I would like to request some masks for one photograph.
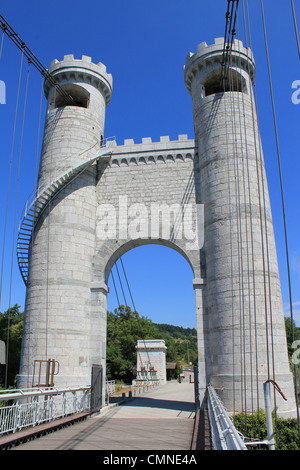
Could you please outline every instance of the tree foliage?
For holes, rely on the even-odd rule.
[[[120,379],[126,382],[131,382],[133,377],[133,370],[136,366],[136,345],[138,339],[164,339],[167,347],[166,356],[167,362],[175,362],[179,365],[180,364],[188,363],[188,360],[195,363],[197,359],[197,341],[194,329],[187,329],[171,325],[161,324],[155,324],[148,318],[140,315],[129,307],[122,305],[113,313],[108,311],[107,324],[107,377],[111,379]],[[20,311],[20,306],[16,305],[0,315],[0,339],[9,345],[8,358],[7,387],[16,387],[16,379],[19,369],[22,340],[24,313]],[[0,365],[0,386],[5,387],[6,365]],[[9,330],[9,342],[8,339],[8,328]]]
[[[172,362],[177,362],[182,365],[191,363],[196,365],[198,358],[197,335],[197,330],[194,328],[187,328],[166,324],[155,324],[159,330],[163,339],[167,338],[166,342],[168,342],[170,350],[168,354],[167,350],[167,361]]]
[[[139,315],[136,311],[132,312],[131,308],[122,305],[113,312],[108,312],[107,329],[107,377],[110,379],[118,379],[130,383],[134,376],[133,371],[136,367],[137,362],[136,353],[136,348],[137,340],[144,339],[163,339],[166,344],[166,361],[181,364],[186,364],[190,362],[196,363],[197,359],[197,336],[192,335],[196,330],[179,327],[163,324],[156,324],[146,317]]]
[[[7,387],[16,387],[16,377],[19,371],[19,367],[21,350],[23,327],[24,313],[20,311],[20,306],[16,304],[15,306],[10,308],[3,313],[0,313],[0,340],[4,341],[6,346],[8,346],[7,382]],[[5,386],[6,365],[0,365],[0,386],[3,387]]]
[[[299,341],[300,339],[300,330],[296,325],[294,321],[292,322],[290,318],[286,316],[285,321],[286,335],[287,339],[288,351],[290,358],[294,352],[293,341]],[[294,332],[294,335],[291,333]]]
[[[242,413],[236,414],[233,418],[234,425],[241,434],[252,441],[258,440],[260,441],[267,440],[267,434],[266,415],[264,410],[259,410],[251,414],[246,414]],[[289,419],[277,418],[275,421],[275,414],[273,411],[273,424],[274,436],[277,450],[299,450],[299,440],[297,419]],[[268,449],[265,445],[261,446],[254,446],[248,447],[249,450]]]
[[[138,339],[151,339],[159,337],[159,331],[148,318],[139,315],[136,311],[132,312],[130,307],[122,305],[113,313],[108,311],[107,324],[107,377],[110,379],[121,379],[127,382],[131,382],[133,378],[133,370],[136,365],[136,345]]]
[[[290,318],[285,318],[285,323],[287,342],[289,360],[290,364],[290,368],[294,376],[294,380],[297,380],[298,390],[298,396],[300,399],[300,356],[299,352],[300,344],[299,342],[300,338],[300,328],[296,326],[295,321],[292,322]]]

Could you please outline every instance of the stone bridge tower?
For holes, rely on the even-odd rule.
[[[97,202],[95,189],[96,179],[96,165],[90,165],[71,179],[72,172],[91,157],[100,154],[100,146],[104,133],[105,111],[111,97],[112,89],[112,76],[107,73],[105,65],[92,63],[90,57],[83,56],[81,60],[74,59],[73,55],[66,55],[63,61],[54,60],[50,65],[49,72],[64,92],[65,96],[59,93],[47,78],[44,85],[45,95],[48,101],[39,173],[37,197],[35,212],[39,212],[32,236],[26,299],[26,309],[23,346],[19,380],[20,386],[30,387],[32,382],[32,361],[53,358],[59,362],[62,373],[58,374],[55,381],[56,385],[85,385],[90,382],[90,364],[99,363],[105,350],[99,348],[99,336],[95,337],[95,331],[105,336],[105,328],[99,315],[93,313],[90,308],[91,266],[95,249],[95,234],[96,228],[95,217]]]
[[[207,380],[213,384],[229,410],[237,409],[246,410],[250,405],[254,393],[255,403],[264,408],[262,391],[264,381],[275,378],[288,399],[285,404],[280,396],[278,405],[281,410],[295,410],[293,380],[289,369],[280,282],[268,189],[252,86],[255,74],[255,66],[252,52],[239,41],[234,41],[227,71],[225,71],[223,51],[224,39],[220,37],[209,47],[205,42],[198,45],[196,54],[188,54],[185,70],[185,84],[192,97],[195,137],[198,146],[201,202],[204,206],[204,247],[206,271],[205,303],[204,310],[205,359]]]
[[[249,409],[252,394],[263,407],[263,381],[275,377],[288,400],[277,405],[282,414],[295,408],[292,376],[289,370],[283,312],[270,205],[252,90],[255,67],[252,53],[238,41],[234,42],[229,70],[222,83],[223,39],[217,39],[213,45],[200,44],[196,53],[188,55],[184,74],[186,86],[192,97],[195,134],[195,140],[181,134],[174,142],[164,135],[155,143],[148,136],[139,143],[126,139],[123,146],[115,144],[110,150],[103,146],[105,111],[112,94],[112,79],[103,64],[95,64],[85,55],[80,61],[68,55],[60,62],[56,60],[51,63],[49,71],[69,98],[61,95],[46,78],[45,93],[48,102],[37,194],[33,208],[33,228],[28,249],[29,272],[22,275],[27,285],[26,308],[19,387],[32,386],[32,360],[53,358],[60,363],[60,371],[55,380],[55,386],[86,385],[90,383],[92,364],[102,364],[105,375],[106,344],[107,284],[112,267],[119,257],[131,249],[146,244],[161,244],[178,251],[188,262],[193,272],[197,319],[200,391],[204,392],[207,383],[213,383],[229,411]]]

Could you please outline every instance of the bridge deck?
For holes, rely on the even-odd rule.
[[[98,415],[92,416],[81,422],[16,447],[14,450],[141,450],[190,450],[194,426],[194,385],[189,383],[180,383],[173,381],[164,386],[132,399],[120,406],[105,410]]]

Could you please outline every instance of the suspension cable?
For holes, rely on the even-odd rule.
[[[291,0],[292,11],[293,15],[294,25],[296,38],[298,50],[299,56],[300,59],[300,45],[298,31],[296,17],[295,11],[294,2],[295,1]]]
[[[230,266],[231,288],[231,317],[232,325],[234,325],[234,296],[233,267],[233,255],[232,224],[232,220],[233,220],[231,207],[232,199],[230,179],[230,172],[229,157],[226,160],[227,166],[228,194],[229,226],[230,224]],[[235,348],[233,348],[232,371],[232,378],[233,400],[233,414],[236,410],[235,405]],[[229,141],[228,137],[232,131],[228,128],[228,124],[227,115],[225,113],[225,128],[226,152],[229,156]],[[235,330],[233,326],[232,331],[232,344],[235,344]],[[223,81],[223,92],[225,92],[225,85]]]
[[[0,60],[2,56],[3,44],[4,40],[4,36],[5,34],[3,29],[1,40],[0,49]]]
[[[246,386],[245,382],[246,378],[245,368],[246,364],[245,357],[245,342],[244,319],[245,312],[244,297],[243,293],[244,289],[244,278],[243,267],[244,263],[243,248],[243,243],[241,208],[240,174],[238,148],[237,129],[238,123],[236,117],[236,107],[234,93],[230,93],[230,100],[232,120],[233,147],[233,156],[234,176],[235,174],[234,183],[235,201],[237,242],[238,262],[238,290],[239,312],[240,342],[240,377],[241,389],[240,391],[241,395],[242,413],[245,404],[245,412],[247,407],[246,392]],[[234,91],[233,83],[233,79],[231,57],[230,58],[229,79],[230,89]]]
[[[120,257],[120,261],[123,269],[124,277],[125,277],[129,293],[130,293],[131,300],[133,305],[134,311],[137,312],[136,309],[132,295],[131,289],[130,287],[126,273],[122,259],[122,257]],[[140,335],[142,338],[146,353],[148,360],[149,366],[151,366],[151,362],[150,358],[149,353],[146,346],[144,335],[140,332]],[[143,363],[141,355],[140,356],[141,365]],[[141,327],[142,329],[142,324]]]
[[[117,290],[114,278],[113,271],[111,271],[111,274],[114,287],[116,296],[117,298],[118,306],[120,306],[120,303]]]
[[[131,290],[129,284],[127,276],[125,270],[123,262],[121,257],[120,256],[120,260],[122,267],[125,279],[126,279],[126,281],[128,289],[131,299],[133,306],[135,312],[136,310],[135,305],[133,299]]]
[[[236,25],[239,0],[228,0],[227,10],[226,15],[226,21],[224,38],[223,53],[222,61],[221,66],[222,76],[221,74],[221,79],[225,87],[225,82],[228,77],[229,65],[229,61],[231,54],[234,38],[236,34]],[[230,9],[230,2],[231,4],[231,12]]]
[[[38,123],[37,142],[36,149],[35,180],[34,178],[35,184],[35,198],[37,194],[38,180],[38,171],[39,149],[40,136],[41,124],[41,117],[43,98],[43,79],[41,82],[40,101],[39,108]],[[31,325],[31,318],[30,309],[27,313],[28,331],[30,332],[31,330],[30,323]],[[28,334],[28,348],[30,351],[31,343],[31,333]],[[27,365],[29,371],[30,369],[30,358],[28,353],[27,355]],[[32,233],[32,239],[35,230],[35,226],[33,224]],[[33,210],[36,211],[36,205]],[[28,385],[29,387],[29,382]]]
[[[55,79],[42,64],[27,46],[26,44],[18,35],[1,14],[0,16],[0,25],[3,31],[13,42],[24,54],[31,62],[38,71],[42,74],[45,79],[49,81],[52,86],[56,88],[59,93],[67,99],[69,104],[71,105],[75,103],[73,97],[66,92],[62,87],[60,87]]]
[[[41,84],[40,101],[39,112],[38,125],[37,138],[36,157],[35,176],[35,198],[37,194],[38,182],[38,171],[39,151],[40,134],[41,126],[41,117],[43,98],[43,80]]]
[[[265,254],[263,238],[263,218],[264,220],[266,233],[265,234],[267,239],[266,204],[264,191],[263,170],[262,159],[260,165],[261,174],[257,173],[258,181],[261,177],[262,181],[263,199],[264,212],[261,211],[262,248],[263,261],[266,255],[267,257],[269,283],[269,297],[271,297],[270,274],[270,268],[268,246],[267,249],[267,253]],[[238,181],[237,180],[236,189],[236,197],[239,201],[239,210],[236,206],[237,214],[237,222],[238,226],[237,229],[238,237],[237,241],[238,245],[238,251],[240,252],[240,256],[243,257],[243,239],[241,226],[240,199],[241,195]],[[245,359],[245,323],[244,300],[240,293],[239,298],[240,306],[243,312],[241,318],[240,330],[241,338],[241,354],[243,354],[242,350],[244,347],[244,361]],[[267,291],[265,261],[264,262],[264,274],[266,318],[266,327],[267,343],[268,341],[268,325],[267,314],[268,310],[267,305]],[[244,116],[244,126],[246,149],[247,153],[246,123],[245,122],[245,112],[241,113],[241,109],[239,115],[240,120],[239,125],[240,125],[241,141],[241,151],[243,155],[242,128],[241,116]],[[249,271],[249,255],[247,221],[247,214],[245,213],[246,234],[248,269],[248,288],[250,291],[249,284],[250,280]],[[240,291],[244,284],[243,261],[241,257],[241,266],[239,263]],[[236,180],[239,173],[239,164],[237,156],[237,148],[235,148],[235,168]],[[244,370],[241,362],[241,380],[244,371],[245,402],[244,400],[245,407],[246,409],[246,389],[247,387],[245,375],[245,363],[244,366]],[[253,250],[253,232],[252,219],[251,221],[251,235],[252,257],[252,264],[254,263]],[[256,324],[256,308],[255,291],[254,293],[254,314],[255,326]],[[272,328],[271,298],[270,300],[271,331],[271,336],[273,339]],[[249,328],[251,328],[250,309],[250,294],[249,297]],[[256,375],[258,378],[257,363],[257,342],[256,345]],[[236,110],[233,101],[233,96],[231,100],[232,111]],[[275,374],[273,348],[272,350],[273,364],[273,371]],[[249,197],[249,204],[251,204],[251,196],[248,187]],[[246,204],[246,193],[244,187],[244,198]],[[245,33],[246,35],[246,26],[245,17],[244,15]],[[253,277],[253,285],[255,288],[255,278]],[[249,167],[247,166],[248,172],[248,181],[249,179]],[[244,164],[243,162],[242,170],[245,171]],[[237,142],[235,138],[235,147],[237,147]],[[251,366],[251,378],[252,376],[252,364]],[[225,85],[223,82],[224,92],[225,90]],[[233,80],[232,73],[230,80]],[[244,162],[244,158],[242,154],[242,160]],[[234,128],[236,127],[237,123],[235,123]],[[266,357],[269,358],[269,353]],[[229,57],[229,64],[230,62],[230,55]],[[238,102],[239,106],[240,108],[240,102]],[[247,165],[248,165],[248,157],[247,159]],[[258,163],[257,165],[257,171],[258,169]],[[254,269],[253,271],[253,276],[254,276]],[[258,184],[260,186],[259,181]],[[261,204],[260,206],[262,210]],[[244,14],[245,16],[245,9]],[[254,130],[255,132],[255,125]],[[267,348],[268,350],[268,343]],[[252,378],[251,383],[252,385]]]
[[[270,324],[271,350],[272,365],[273,371],[273,378],[275,381],[275,361],[274,346],[273,323],[272,294],[271,291],[271,281],[270,258],[268,236],[267,209],[266,193],[265,188],[264,170],[262,150],[260,145],[260,174],[262,187],[264,223],[266,243],[266,256],[267,270],[268,288]],[[245,11],[244,0],[243,1],[244,22],[246,41],[246,46],[248,46],[247,41],[247,37]],[[274,392],[275,412],[275,416],[276,428],[277,426],[277,416],[276,395]],[[268,321],[266,324],[266,333],[268,336]],[[249,33],[250,38],[250,25],[248,17]],[[245,119],[245,112],[244,114],[244,121]],[[265,294],[267,293],[265,290]],[[245,131],[246,133],[246,126]],[[278,432],[277,437],[278,439]]]
[[[283,183],[281,167],[281,159],[280,154],[278,133],[274,99],[273,88],[272,83],[271,70],[269,57],[267,35],[263,0],[261,0],[261,5],[263,24],[266,54],[268,70],[270,91],[271,97],[272,107],[274,126],[277,154],[279,173],[281,196],[284,230],[285,239],[286,259],[287,266],[288,284],[289,296],[290,308],[290,312],[292,335],[292,341],[294,341],[293,307],[292,300],[291,281],[290,270],[289,255],[288,242],[287,229],[284,196]],[[294,362],[294,370],[295,378],[294,382],[295,388],[295,395],[297,411],[297,417],[299,438],[300,440],[300,427],[299,414],[298,391],[296,365]]]
[[[19,184],[20,176],[21,160],[23,141],[24,129],[26,109],[28,89],[29,78],[30,66],[30,61],[28,61],[28,67],[26,83],[24,103],[22,123],[20,142],[19,158],[18,163],[17,184],[16,191],[14,218],[12,239],[13,240],[12,245],[11,261],[10,266],[11,267],[10,274],[10,278],[8,312],[8,318],[7,341],[6,369],[5,378],[5,388],[7,388],[8,369],[9,359],[9,353],[10,331],[10,314],[12,291],[13,278],[14,256],[15,234],[16,230],[17,208],[18,198]]]
[[[122,268],[123,272],[132,303],[133,304],[134,312],[138,313],[136,309],[132,294],[132,293],[126,273],[122,257],[119,258]],[[118,275],[119,281],[123,295],[125,302],[126,306],[128,306],[127,303],[120,274],[116,261],[115,267]],[[149,365],[151,366],[151,362],[150,358],[149,353],[146,346],[144,335],[140,331],[140,337],[141,337],[144,344],[145,350],[148,360]],[[111,270],[112,279],[117,299],[118,304],[120,307],[120,303],[117,289],[116,284],[114,278],[113,271]],[[141,356],[139,353],[141,364],[143,364],[143,361]]]
[[[124,299],[125,303],[125,306],[128,306],[125,294],[123,287],[123,286],[120,275],[117,263],[115,265],[117,272],[120,284]]]
[[[0,282],[0,304],[1,306],[2,287],[3,279],[4,259],[5,255],[6,235],[7,222],[9,197],[10,191],[11,177],[13,158],[15,140],[16,126],[18,111],[19,100],[22,71],[24,54],[22,52],[21,57],[21,61],[20,65],[19,78],[17,94],[14,122],[13,130],[12,143],[10,161],[8,181],[7,197],[6,206],[5,218],[4,227],[3,246],[2,259],[1,271]]]
[[[244,91],[241,93],[242,103],[242,107],[239,98],[238,99],[240,135],[240,149],[242,162],[241,163],[243,197],[245,206],[244,213],[246,256],[246,263],[247,268],[245,276],[242,277],[242,281],[243,285],[247,283],[248,291],[248,317],[249,339],[249,361],[250,373],[248,374],[244,367],[245,405],[246,410],[246,390],[248,389],[246,381],[246,374],[249,375],[251,397],[251,403],[252,415],[254,410],[253,403],[253,372],[252,349],[252,332],[251,309],[250,267],[250,245],[252,249],[252,261],[253,259],[253,236],[252,213],[252,206],[249,176],[249,165],[248,142],[246,116]],[[245,355],[245,348],[246,344],[245,340],[246,318],[246,314],[244,312],[243,324],[244,357]],[[247,195],[250,215],[250,232],[249,234],[248,222],[248,218],[246,209],[247,199]],[[238,42],[238,54],[239,60],[237,66],[241,69],[241,57],[240,42]],[[237,24],[237,36],[239,41],[239,29]],[[247,192],[246,181],[248,181],[248,194]],[[255,289],[253,293],[254,298],[256,296]],[[242,240],[242,232],[241,234],[241,242]],[[240,250],[244,250],[242,246]],[[244,277],[246,278],[244,282]]]
[[[257,283],[255,269],[254,246],[253,216],[250,186],[250,173],[248,153],[248,146],[246,146],[247,155],[246,160],[248,189],[249,211],[251,242],[252,268],[253,301],[253,307],[254,317],[253,321],[254,325],[254,338],[256,373],[256,388],[257,412],[260,413],[259,396],[259,382],[258,359],[258,342],[257,319],[257,313],[256,290]],[[249,39],[250,48],[252,51],[251,38],[250,21],[248,7],[248,0],[246,0],[246,12],[245,10],[245,4],[243,0],[243,13],[246,47],[248,49],[248,37]],[[257,150],[254,120],[254,114],[253,93],[251,89],[251,80],[249,92],[251,105],[251,112],[253,127],[255,150],[255,155],[257,155]],[[250,78],[250,66],[247,60],[247,70]],[[260,438],[260,420],[258,420],[258,435]],[[245,110],[243,107],[244,123],[245,123],[246,118]],[[255,79],[253,78],[252,88],[255,89]],[[249,327],[251,332],[250,318],[249,314]],[[245,102],[243,94],[243,106]],[[248,36],[247,35],[247,25],[248,23]],[[246,134],[246,123],[245,125],[245,135]],[[247,23],[246,21],[246,14],[247,12]],[[248,137],[245,136],[246,142]]]

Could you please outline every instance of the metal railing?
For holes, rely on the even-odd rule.
[[[14,390],[0,390],[0,436],[7,433],[13,433],[19,431],[24,428],[55,420],[73,414],[85,411],[89,411],[91,406],[91,386],[86,387],[54,388],[53,387],[20,389]],[[109,397],[115,393],[115,380],[106,381],[106,401],[109,402]]]
[[[110,396],[114,394],[115,392],[115,380],[110,380],[112,381],[106,381],[106,399],[108,400]]]
[[[60,389],[53,388],[45,389],[37,389],[11,390],[0,391],[0,435],[17,432],[24,428],[61,418],[76,413],[82,412],[90,409],[90,401],[91,387],[76,387]]]
[[[248,450],[242,438],[241,434],[237,431],[224,406],[213,387],[210,384],[207,388],[208,394],[207,403],[208,401],[208,409],[210,422],[212,441],[214,450]]]

